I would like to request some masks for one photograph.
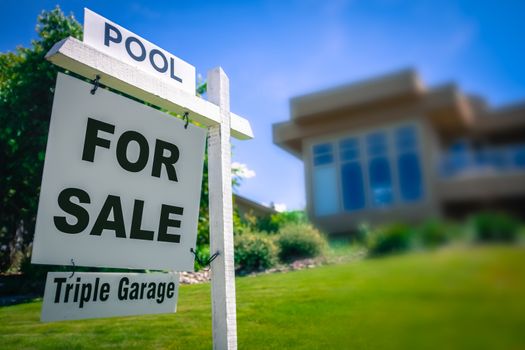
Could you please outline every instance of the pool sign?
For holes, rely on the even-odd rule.
[[[50,272],[47,276],[42,309],[41,320],[45,322],[67,320],[147,314],[174,313],[176,309],[179,283],[179,273],[149,273],[145,274],[131,273],[76,273],[72,275],[68,272]]]
[[[195,68],[186,62],[124,28],[86,8],[84,10],[84,31],[83,42],[99,50],[100,51],[147,72],[148,72],[180,89],[184,90],[191,94],[195,95]]]
[[[32,262],[42,264],[76,265],[85,266],[144,269],[161,269],[193,272],[193,257],[189,248],[195,248],[200,197],[206,130],[190,124],[186,127],[184,121],[122,96],[101,88],[91,95],[93,85],[59,72],[54,98],[35,233]]]

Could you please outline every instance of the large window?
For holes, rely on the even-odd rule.
[[[390,163],[388,156],[387,134],[383,132],[369,134],[366,136],[369,176],[371,197],[372,205],[375,207],[382,207],[390,205],[393,201],[393,196],[392,179]]]
[[[397,162],[399,177],[399,185],[401,198],[406,201],[416,201],[422,198],[423,194],[422,174],[420,165],[418,147],[417,133],[415,127],[411,126],[398,128],[395,132],[397,155]]]
[[[333,145],[329,143],[314,145],[313,152],[314,173],[313,171],[314,205],[316,216],[323,216],[335,214],[339,211],[337,177],[336,168],[334,162],[334,154]]]
[[[359,138],[350,138],[341,141],[339,145],[340,149],[341,174],[342,196],[344,209],[348,211],[353,211],[361,209],[365,207],[365,196],[363,178],[360,155],[359,142]]]
[[[313,152],[314,154],[314,165],[317,166],[334,163],[333,162],[333,147],[331,143],[323,143],[325,144],[321,144],[314,146]]]
[[[388,207],[400,204],[420,201],[424,196],[424,182],[420,159],[420,151],[419,128],[414,124],[407,124],[383,129],[314,145],[312,149],[313,157],[313,189],[314,209],[316,216],[323,216],[336,214],[340,212],[352,212],[361,210]],[[520,159],[524,157],[520,153],[516,158]]]

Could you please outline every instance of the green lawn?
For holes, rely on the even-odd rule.
[[[301,271],[237,279],[239,349],[521,349],[525,349],[525,247],[499,247],[449,248],[430,253],[418,253],[388,258],[365,260]],[[210,286],[206,285],[181,286],[177,313],[169,315],[132,317],[44,324],[39,322],[41,303],[37,302],[0,308],[0,349],[46,348],[53,349],[98,348],[155,349],[163,348],[184,349],[211,349]]]

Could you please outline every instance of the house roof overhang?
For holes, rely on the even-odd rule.
[[[463,133],[473,122],[473,113],[469,99],[460,93],[454,84],[449,84],[427,90],[415,72],[411,70],[406,70],[390,75],[363,82],[293,98],[290,103],[291,115],[290,121],[279,123],[273,125],[273,139],[274,143],[298,158],[302,158],[302,149],[303,139],[363,126],[377,125],[386,121],[404,118],[408,115],[428,118],[438,131],[446,134]]]

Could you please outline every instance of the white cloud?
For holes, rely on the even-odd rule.
[[[287,205],[283,203],[275,203],[274,202],[273,207],[277,212],[283,212],[287,210]]]
[[[233,162],[231,165],[232,171],[235,175],[241,178],[246,179],[252,178],[256,176],[256,174],[254,170],[248,168],[246,164],[241,163],[237,162]]]
[[[287,211],[287,205],[283,203],[279,203],[269,202],[271,203],[265,202],[260,203],[264,206],[272,208],[276,211],[278,212],[282,212]]]

